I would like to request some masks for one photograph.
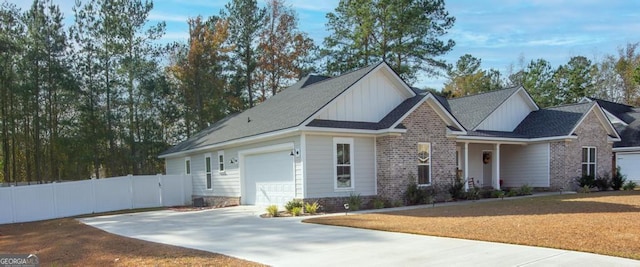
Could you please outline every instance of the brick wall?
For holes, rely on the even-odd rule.
[[[399,136],[385,136],[376,138],[377,154],[378,195],[390,201],[402,200],[405,191],[409,183],[417,181],[418,162],[417,153],[418,142],[431,142],[431,173],[432,183],[440,185],[449,183],[455,175],[455,157],[456,145],[455,140],[446,137],[446,125],[429,104],[425,102],[406,118],[402,123],[407,128],[407,132]]]
[[[550,183],[551,189],[556,190],[562,187],[568,190],[576,190],[574,180],[582,175],[582,147],[587,146],[596,147],[596,168],[597,176],[611,175],[612,163],[611,159],[612,155],[612,144],[607,141],[608,135],[593,110],[578,127],[575,132],[578,138],[575,140],[555,142],[551,143],[551,148]]]
[[[240,205],[240,197],[235,197],[213,196],[201,196],[195,195],[193,196],[192,197],[192,202],[195,205],[194,199],[198,198],[202,198],[204,201],[204,206],[209,207],[214,207],[218,208],[232,206],[236,206]]]

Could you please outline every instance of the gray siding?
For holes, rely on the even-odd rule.
[[[299,136],[293,136],[252,144],[235,147],[229,147],[201,152],[190,155],[192,165],[191,169],[193,180],[193,195],[201,196],[241,197],[240,173],[238,163],[232,164],[230,162],[231,158],[239,159],[238,151],[286,143],[293,143],[296,148],[300,148],[300,140]],[[166,170],[167,174],[174,173],[182,174],[184,171],[184,157],[167,159]],[[207,152],[211,154],[212,162],[212,190],[206,190],[206,178],[204,156]],[[302,198],[302,167],[301,158],[296,158],[296,197]],[[225,172],[219,172],[218,167],[217,154],[219,150],[224,150],[224,156]]]
[[[549,187],[549,144],[546,143],[522,146],[518,145],[503,145],[501,148],[501,178],[505,187],[518,187],[527,184],[534,187]]]
[[[374,138],[364,137],[354,137],[354,166],[354,191],[337,191],[334,189],[333,136],[306,135],[306,160],[307,164],[306,169],[307,187],[306,198],[341,197],[348,196],[352,193],[357,194],[365,195],[376,195],[375,183],[376,185],[375,172],[375,145]]]

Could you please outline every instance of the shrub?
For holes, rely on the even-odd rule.
[[[272,217],[277,217],[278,215],[278,206],[276,205],[271,205],[267,207],[266,210],[269,216],[270,215]]]
[[[622,174],[619,166],[616,168],[616,172],[614,175],[611,180],[611,186],[613,190],[617,190],[616,191],[621,189],[625,183],[626,179],[626,175]]]
[[[504,198],[505,196],[505,192],[501,190],[495,190],[491,192],[491,197],[494,198]]]
[[[305,206],[305,211],[308,213],[313,215],[316,214],[319,207],[319,204],[316,202],[312,203],[306,203]]]
[[[469,188],[468,192],[466,192],[466,199],[469,200],[478,200],[480,197],[480,189],[474,186],[473,188]]]
[[[531,195],[533,190],[533,188],[527,184],[525,184],[521,186],[518,191],[518,195]]]
[[[637,184],[633,181],[629,180],[623,187],[623,190],[628,191],[634,190],[637,186]]]
[[[467,198],[466,197],[466,193],[464,190],[464,183],[462,179],[458,178],[454,178],[452,182],[449,186],[448,191],[450,195],[452,198],[458,200]]]
[[[373,205],[374,209],[381,209],[385,207],[385,201],[383,199],[377,198],[373,200]]]
[[[519,194],[519,190],[515,188],[512,188],[508,191],[507,196],[508,197],[513,197],[518,195]]]
[[[594,180],[594,186],[598,188],[601,191],[607,191],[610,186],[610,179],[608,173],[607,175],[601,176]]]
[[[293,207],[291,211],[291,214],[294,216],[300,216],[298,215],[302,214],[302,207]]]
[[[426,196],[426,192],[422,189],[418,187],[419,186],[415,183],[410,183],[412,184],[409,184],[406,191],[405,192],[405,200],[407,204],[408,205],[412,205],[423,204],[425,201]]]
[[[354,195],[353,193],[351,194],[350,195],[348,200],[349,208],[350,210],[355,211],[359,210],[361,206],[362,202],[362,198],[361,198],[360,194]]]
[[[576,179],[576,183],[577,182],[579,187],[581,187],[581,188],[586,186],[590,188],[596,187],[595,186],[595,180],[594,176],[590,175],[583,175],[583,176]]]
[[[493,196],[493,194],[494,190],[481,189],[479,194],[481,198],[492,198]]]
[[[294,199],[286,203],[285,208],[289,213],[292,213],[293,209],[297,207],[299,207],[301,210],[303,206],[304,205],[302,201],[298,199]]]

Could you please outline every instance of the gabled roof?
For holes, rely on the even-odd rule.
[[[303,123],[319,110],[363,77],[380,65],[386,63],[382,62],[332,78],[317,76],[308,76],[258,105],[241,113],[228,116],[195,135],[164,152],[160,156],[202,148],[230,141],[278,131],[295,127]]]
[[[616,123],[615,127],[619,134],[621,139],[621,141],[613,143],[615,148],[640,147],[640,108],[635,108],[631,106],[623,104],[600,99],[594,98],[587,98],[591,101],[597,102],[600,106],[612,115],[625,123]]]
[[[565,105],[556,107],[552,107],[532,112],[518,125],[514,131],[514,133],[531,138],[540,138],[558,136],[566,136],[570,135],[579,122],[594,105],[594,103],[584,103],[580,104]]]
[[[448,100],[448,109],[466,129],[471,130],[475,128],[512,95],[522,88],[518,86],[510,88],[473,95],[456,98]]]
[[[628,124],[634,121],[636,119],[632,115],[634,112],[634,108],[631,106],[619,103],[609,101],[596,98],[589,97],[589,99],[598,103],[602,108],[618,118]]]

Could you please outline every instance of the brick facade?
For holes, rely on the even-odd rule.
[[[214,207],[219,208],[223,207],[236,206],[240,205],[240,197],[236,197],[214,196],[201,196],[193,195],[192,198],[192,204],[193,202],[195,206],[195,201],[193,201],[194,200],[198,198],[202,198],[204,201],[204,206],[209,207]]]
[[[456,143],[454,139],[447,138],[446,134],[447,126],[426,101],[401,122],[407,128],[407,132],[399,136],[392,135],[376,138],[377,158],[377,180],[378,196],[390,201],[396,201],[403,200],[403,195],[409,184],[417,181],[418,161],[417,150],[419,142],[431,142],[431,174],[432,184],[440,185],[449,183],[455,175],[456,162],[455,164]]]
[[[577,139],[565,141],[552,142],[550,148],[550,186],[552,190],[558,190],[563,187],[566,190],[576,190],[575,179],[582,175],[582,146],[596,147],[596,177],[607,175],[611,176],[612,164],[612,144],[608,142],[608,133],[603,127],[594,111],[591,111],[578,127],[575,132]]]

